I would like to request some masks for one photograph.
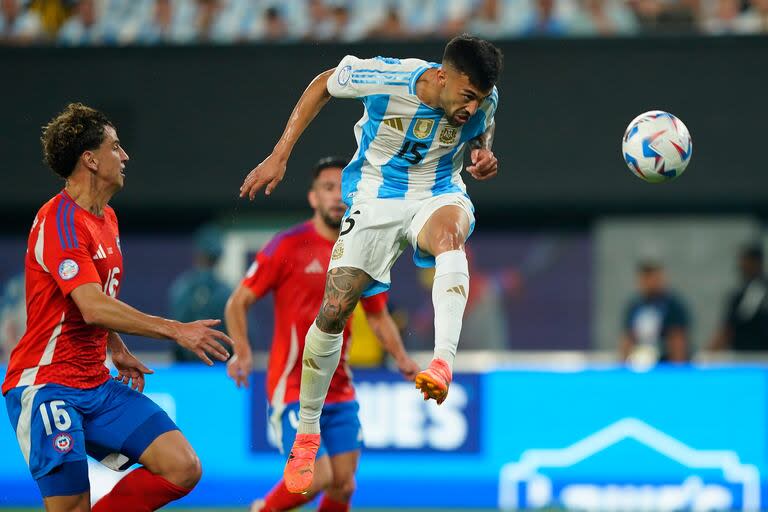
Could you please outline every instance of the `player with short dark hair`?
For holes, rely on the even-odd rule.
[[[309,329],[304,350],[299,433],[285,472],[287,487],[294,492],[304,492],[311,486],[314,455],[320,440],[320,414],[329,383],[340,356],[343,328],[360,297],[384,291],[390,287],[390,269],[408,243],[413,247],[416,265],[435,268],[432,297],[435,311],[435,349],[433,362],[414,379],[425,399],[435,399],[439,405],[447,396],[469,288],[469,271],[464,245],[474,226],[474,210],[461,177],[466,147],[470,148],[471,165],[465,169],[477,180],[492,178],[499,167],[491,148],[498,97],[496,84],[502,67],[502,53],[492,43],[464,34],[449,41],[441,64],[415,59],[344,57],[337,67],[319,74],[303,93],[272,153],[245,178],[240,194],[252,199],[262,186],[269,195],[285,174],[287,161],[300,135],[331,97],[360,99],[365,113],[354,127],[359,149],[343,173],[342,198],[349,207],[329,266],[324,299],[315,323]]]
[[[247,310],[255,302],[270,292],[274,295],[274,330],[267,372],[267,391],[270,410],[270,422],[282,452],[286,455],[294,441],[298,421],[299,395],[302,373],[300,361],[306,334],[313,323],[323,298],[325,274],[346,208],[341,199],[341,174],[348,161],[330,156],[319,161],[313,168],[313,181],[307,198],[314,211],[312,219],[278,234],[260,250],[242,282],[229,299],[225,315],[229,333],[235,344],[235,355],[228,364],[228,374],[240,385],[245,385],[252,368],[252,358],[247,331]],[[316,465],[316,477],[306,495],[289,493],[283,480],[277,483],[264,499],[254,502],[251,512],[273,512],[289,510],[311,501],[318,492],[325,492],[318,509],[322,512],[347,511],[355,485],[354,478],[360,456],[362,441],[352,377],[346,361],[350,331],[349,322],[343,329],[343,345],[341,361],[334,370],[320,422],[323,426],[322,441]],[[403,346],[397,327],[387,311],[386,292],[363,299],[361,303],[370,326],[385,348],[394,358],[404,376],[413,380],[420,367],[409,358]]]
[[[216,339],[232,344],[227,335],[213,329],[217,319],[182,323],[142,313],[116,299],[122,282],[123,266],[116,214],[107,202],[123,187],[125,162],[129,159],[117,136],[116,128],[103,113],[81,104],[70,104],[44,128],[42,139],[45,160],[55,173],[66,180],[65,187],[38,211],[29,236],[25,264],[27,331],[13,350],[2,387],[12,427],[49,512],[78,512],[91,510],[90,504],[87,454],[114,470],[123,470],[137,462],[143,466],[131,472],[92,508],[96,512],[134,512],[155,510],[189,493],[201,476],[201,466],[195,452],[167,414],[143,394],[144,375],[153,373],[129,352],[117,332],[174,340],[211,365],[205,351],[224,361],[228,355]],[[119,374],[112,380],[105,364],[107,347]]]

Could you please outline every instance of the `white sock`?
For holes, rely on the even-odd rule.
[[[343,338],[343,333],[333,334],[325,333],[318,328],[314,321],[306,334],[305,345],[302,360],[302,372],[300,390],[300,404],[298,434],[320,433],[320,418],[322,410],[332,377],[340,361]]]
[[[469,292],[469,275],[467,258],[464,252],[460,250],[453,250],[441,254],[436,257],[436,269],[433,283],[432,296],[435,314],[435,357],[445,360],[452,370],[461,330],[463,316]]]

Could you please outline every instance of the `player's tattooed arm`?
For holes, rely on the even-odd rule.
[[[327,274],[325,291],[322,304],[317,320],[317,325],[324,333],[341,333],[366,287],[372,282],[372,278],[362,270],[349,267],[332,268]]]

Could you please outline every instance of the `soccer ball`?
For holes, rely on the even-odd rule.
[[[631,171],[637,176],[650,183],[659,183],[673,180],[683,173],[690,161],[693,147],[689,131],[682,121],[673,115],[667,112],[655,110],[644,113],[632,120],[627,128],[623,138],[622,151],[625,162]]]

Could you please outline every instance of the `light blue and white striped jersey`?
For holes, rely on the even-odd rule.
[[[455,192],[467,193],[460,174],[463,168],[465,143],[485,132],[492,124],[498,101],[498,92],[495,87],[490,95],[482,101],[479,110],[461,127],[450,125],[443,110],[430,107],[421,102],[416,94],[416,82],[425,70],[440,65],[417,59],[400,59],[386,58],[362,59],[349,55],[343,59],[327,82],[327,89],[332,96],[339,98],[358,98],[364,103],[364,114],[354,127],[358,148],[351,162],[344,170],[342,180],[342,197],[349,206],[354,198],[390,198],[423,199],[437,195]]]

